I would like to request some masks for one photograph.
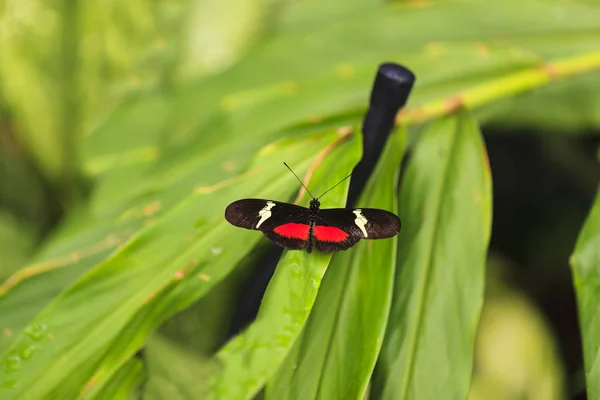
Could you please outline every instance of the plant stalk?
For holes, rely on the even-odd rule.
[[[443,115],[449,114],[463,107],[471,109],[544,86],[550,82],[560,79],[600,70],[600,51],[594,51],[569,58],[543,63],[533,67],[479,84],[446,98],[439,100],[435,100],[418,107],[404,109],[396,115],[396,124],[419,124]]]

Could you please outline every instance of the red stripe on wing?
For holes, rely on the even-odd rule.
[[[348,237],[348,233],[347,233],[341,229],[331,226],[314,226],[313,231],[314,235],[318,241],[333,242],[342,242]]]
[[[294,239],[308,240],[309,225],[305,224],[293,223],[287,223],[278,226],[274,228],[274,232],[282,236],[287,238]]]

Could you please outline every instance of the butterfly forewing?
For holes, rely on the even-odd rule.
[[[232,225],[248,229],[257,230],[262,231],[267,238],[280,246],[290,249],[301,249],[305,248],[308,240],[309,232],[309,209],[292,204],[262,199],[242,199],[232,203],[226,208],[225,217]]]
[[[353,246],[359,239],[379,239],[393,237],[400,231],[401,227],[400,219],[394,214],[384,210],[365,208],[359,209],[324,209],[319,212],[314,229],[314,234],[316,241],[316,246],[320,251],[329,252],[344,250]]]
[[[362,239],[380,239],[394,237],[401,229],[401,220],[397,215],[385,210],[369,208],[354,209],[353,212],[358,219],[366,220],[365,227],[367,234],[368,235]]]
[[[248,229],[266,231],[272,230],[275,227],[287,222],[308,223],[308,209],[292,204],[262,199],[242,199],[229,204],[225,211],[225,219],[233,225]]]

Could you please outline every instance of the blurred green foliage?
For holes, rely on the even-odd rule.
[[[89,398],[252,398],[260,392],[267,398],[534,399],[563,399],[570,387],[552,332],[538,308],[507,280],[485,270],[486,265],[507,264],[488,257],[492,212],[491,175],[480,125],[492,129],[533,129],[548,138],[600,133],[600,6],[595,2],[552,0],[426,2],[366,0],[340,1],[141,0],[92,2],[2,0],[0,10],[0,399]],[[416,73],[417,84],[380,161],[359,204],[398,211],[404,228],[394,240],[361,243],[351,250],[333,255],[285,252],[266,291],[256,320],[234,339],[226,335],[243,281],[260,266],[266,243],[258,233],[233,228],[222,218],[226,204],[243,196],[293,200],[298,184],[281,165],[284,160],[319,193],[348,174],[361,156],[359,128],[375,70],[382,61],[401,62]],[[597,199],[571,259],[579,306],[588,398],[600,399],[597,353],[600,234]],[[555,145],[551,161],[578,172],[597,187],[597,166],[570,160]],[[344,206],[347,187],[342,185],[326,197],[323,207]],[[400,186],[395,183],[403,159]]]

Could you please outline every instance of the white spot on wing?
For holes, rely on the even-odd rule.
[[[267,201],[266,206],[261,210],[259,212],[260,219],[255,228],[259,228],[261,224],[271,217],[272,213],[270,210],[275,206],[275,203],[271,202],[272,201]]]
[[[368,237],[367,232],[365,226],[368,221],[362,214],[361,209],[357,209],[352,212],[356,215],[356,220],[355,218],[354,222],[359,228],[362,232],[365,238]]]

